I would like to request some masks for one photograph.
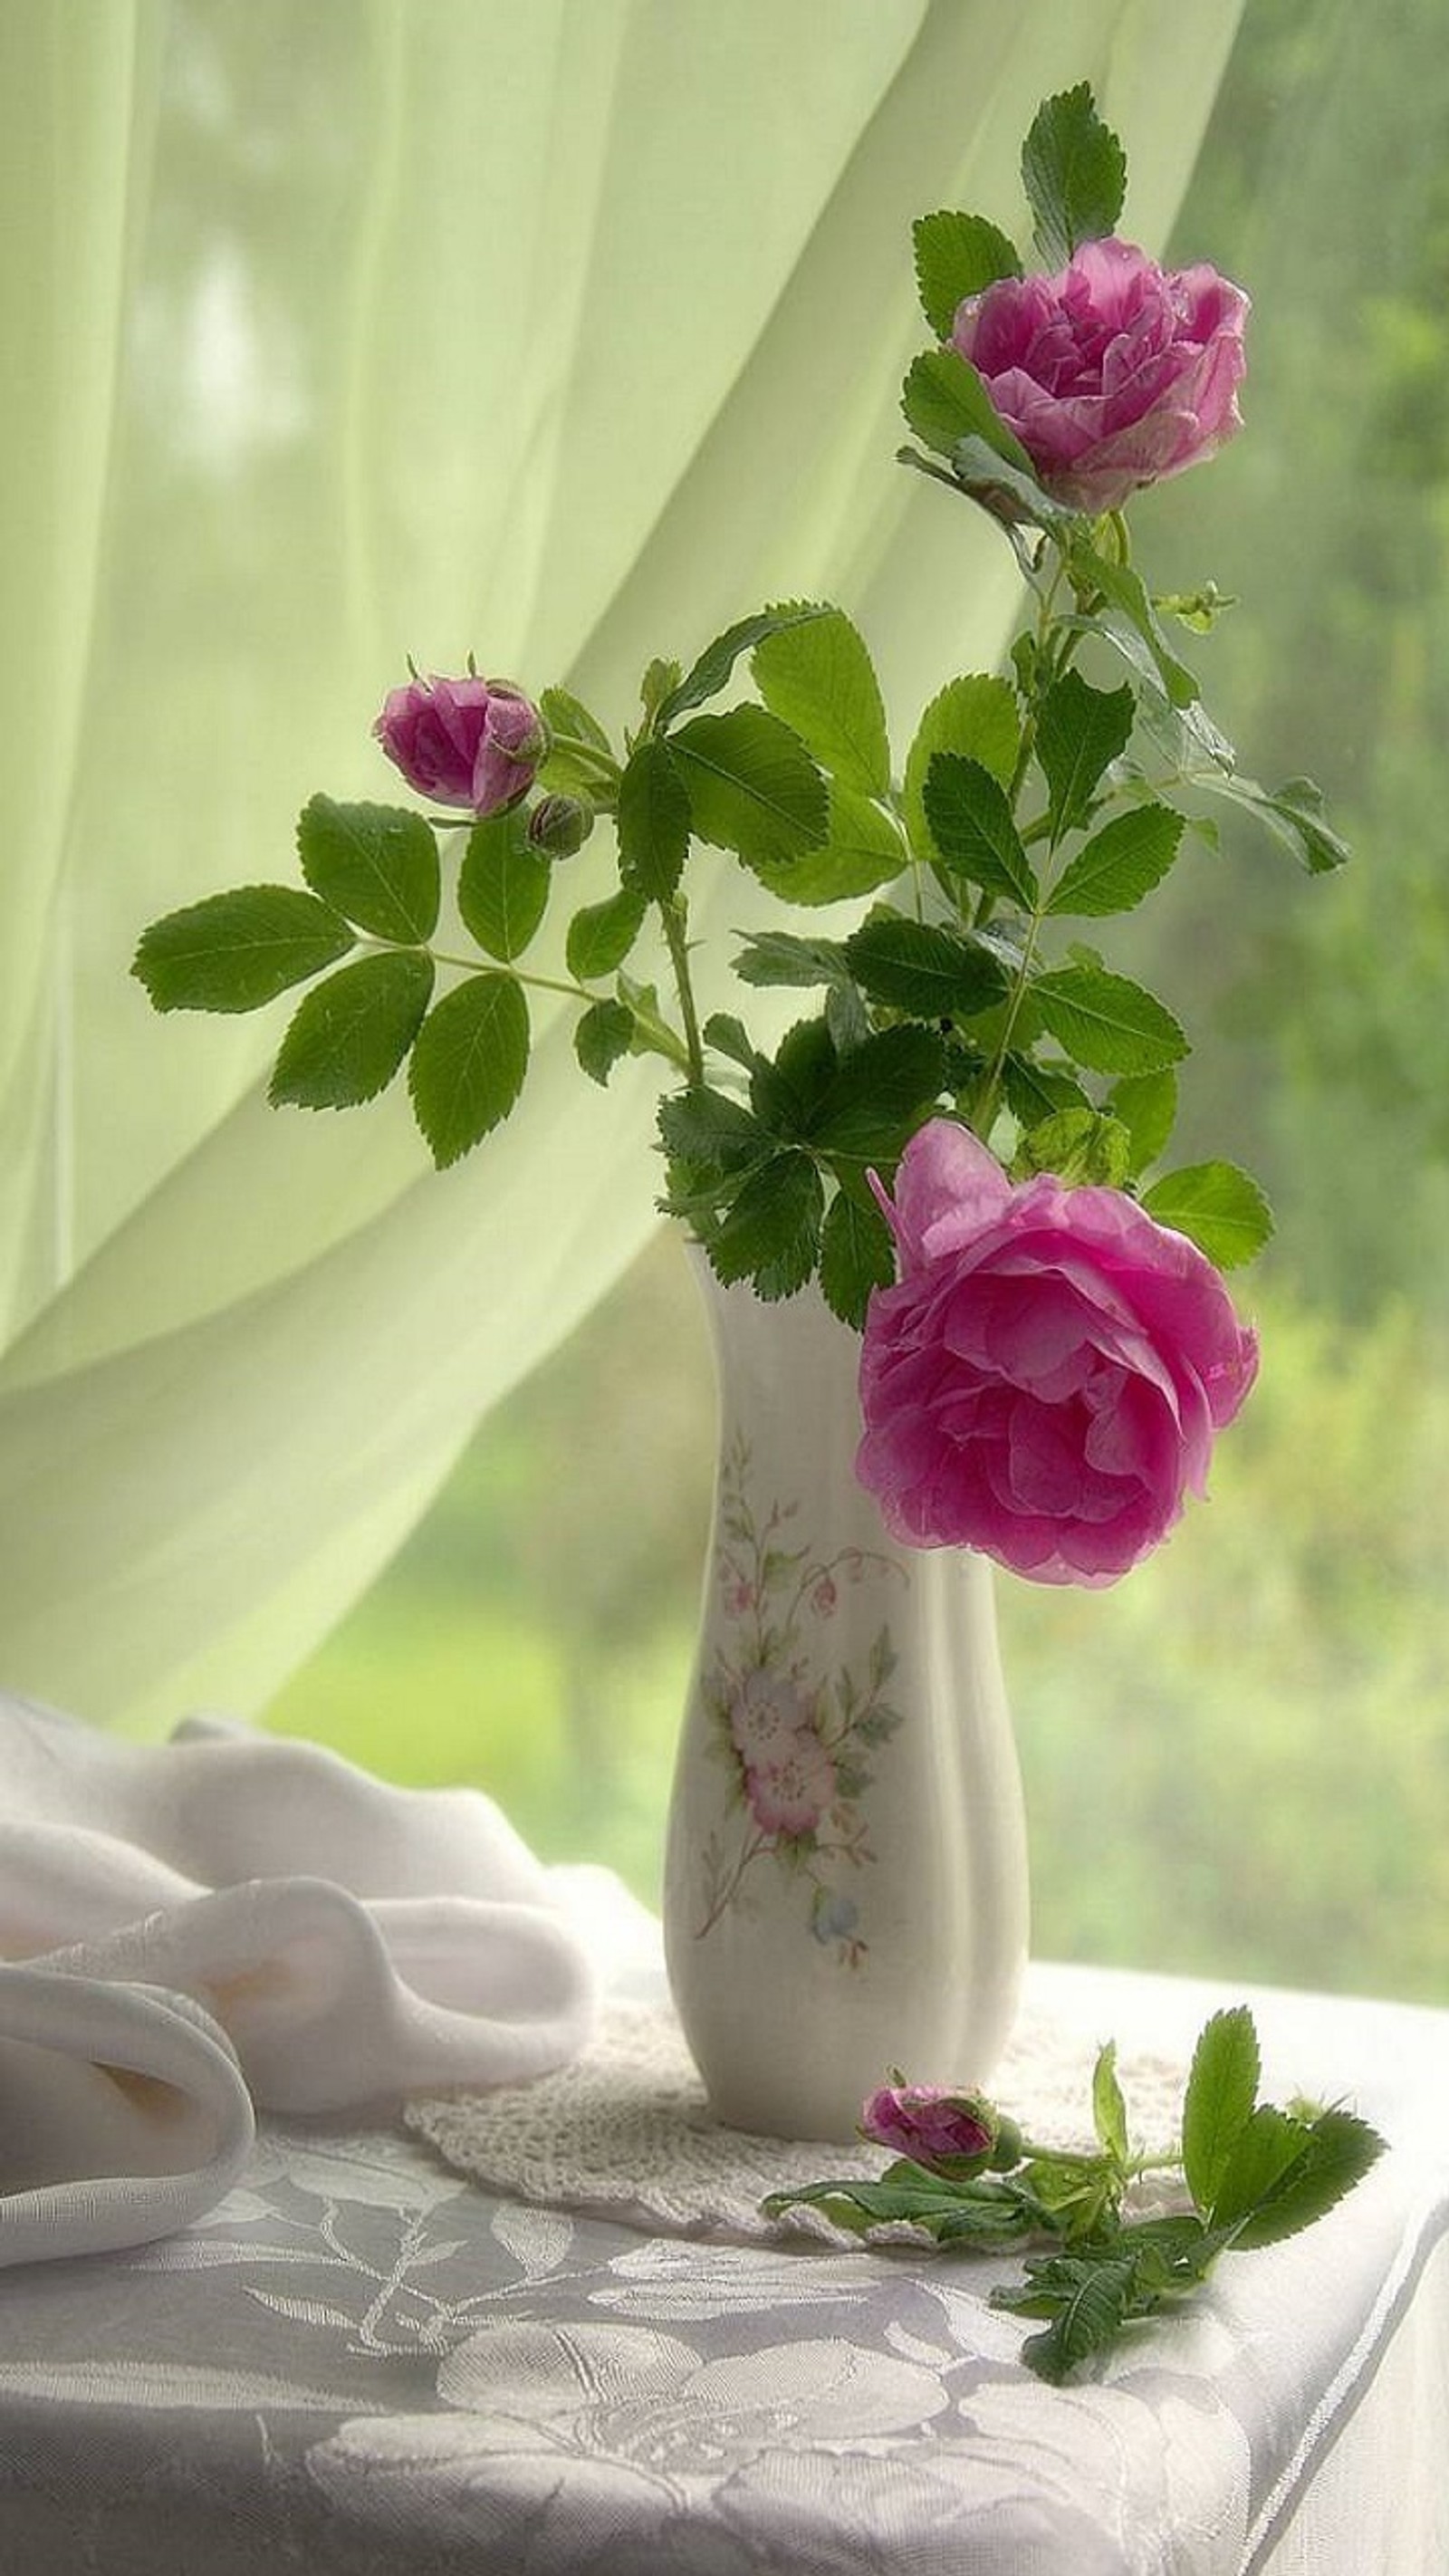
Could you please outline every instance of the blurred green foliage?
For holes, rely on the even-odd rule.
[[[1189,654],[1248,768],[1267,780],[1313,774],[1357,852],[1351,869],[1311,883],[1247,833],[1184,861],[1149,926],[1139,962],[1187,1019],[1197,1050],[1184,1079],[1183,1152],[1229,1149],[1262,1175],[1278,1208],[1279,1244],[1237,1292],[1258,1313],[1265,1358],[1259,1391],[1216,1457],[1213,1491],[1159,1556],[1107,1595],[1001,1585],[1004,1648],[1027,1786],[1039,1952],[1449,2002],[1449,859],[1449,63],[1441,0],[1252,0],[1173,249],[1180,260],[1209,256],[1255,296],[1244,433],[1215,463],[1134,510],[1141,561],[1156,588],[1187,591],[1209,576],[1244,603]],[[474,1780],[494,1792],[543,1854],[608,1860],[654,1897],[675,1728],[686,1684],[712,1474],[712,1401],[702,1324],[678,1245],[663,1240],[547,1369],[494,1416],[392,1574],[272,1709],[273,1724],[322,1737],[396,1778]]]

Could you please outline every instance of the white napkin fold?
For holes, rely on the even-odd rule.
[[[515,2082],[566,2063],[593,2027],[596,1979],[566,1910],[566,1872],[553,1882],[490,1800],[474,1790],[410,1791],[385,1786],[322,1748],[262,1737],[221,1719],[191,1720],[164,1746],[129,1745],[26,1702],[0,1701],[0,2265],[138,2243],[187,2223],[222,2195],[247,2160],[254,2104],[289,2112],[335,2111],[428,2087]]]

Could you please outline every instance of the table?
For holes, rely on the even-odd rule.
[[[0,2570],[20,2576],[243,2576],[289,2566],[326,2576],[759,2576],[1173,2576],[1430,2576],[1449,2565],[1449,2014],[1080,1969],[1037,1969],[1033,1989],[1098,2037],[1185,2048],[1208,2010],[1247,1991],[1264,2041],[1269,2087],[1350,2090],[1396,2150],[1321,2228],[1280,2248],[1223,2262],[1201,2305],[1067,2389],[1048,2390],[1019,2367],[1020,2323],[983,2305],[1004,2266],[968,2259],[689,2239],[481,2191],[394,2122],[268,2124],[243,2185],[190,2232],[137,2253],[19,2268],[0,2285]]]

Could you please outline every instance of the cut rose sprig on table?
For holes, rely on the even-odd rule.
[[[877,2180],[826,2179],[769,2196],[762,2210],[786,2229],[801,2210],[817,2210],[838,2230],[898,2251],[904,2234],[950,2251],[999,2253],[1030,2245],[1022,2283],[993,2288],[991,2305],[1039,2322],[1021,2349],[1025,2366],[1055,2384],[1150,2320],[1169,2316],[1201,2287],[1220,2257],[1277,2243],[1321,2219],[1367,2174],[1384,2150],[1384,2140],[1352,2110],[1297,2101],[1286,2110],[1259,2100],[1260,2050],[1252,2014],[1242,2005],[1214,2014],[1197,2041],[1184,2094],[1180,2135],[1170,2148],[1152,2152],[1133,2147],[1114,2043],[1099,2050],[1092,2079],[1093,2147],[1073,2150],[1035,2142],[980,2094],[894,2080],[863,2105],[861,2136],[896,2153]],[[1142,2214],[1133,2194],[1148,2176],[1159,2190],[1170,2179],[1176,2207]]]
[[[605,1085],[626,1057],[654,1056],[668,1078],[656,1125],[668,1175],[661,1205],[699,1241],[718,1277],[784,1299],[815,1279],[836,1315],[874,1333],[867,1463],[892,1525],[915,1544],[976,1544],[1047,1580],[1110,1581],[1168,1530],[1251,1377],[1250,1347],[1210,1275],[1252,1257],[1271,1231],[1263,1194],[1231,1161],[1169,1162],[1187,1032],[1174,1009],[1102,958],[1098,927],[1144,902],[1193,845],[1212,850],[1214,799],[1251,814],[1313,874],[1345,857],[1306,780],[1268,791],[1241,772],[1167,629],[1209,627],[1223,602],[1214,585],[1156,600],[1133,564],[1123,506],[1133,491],[1203,463],[1238,432],[1247,297],[1204,264],[1169,273],[1122,236],[1126,162],[1084,85],[1044,103],[1021,161],[1038,269],[984,216],[940,210],[915,226],[916,275],[933,345],[912,362],[902,392],[910,465],[996,523],[1025,576],[1027,612],[1004,672],[949,672],[897,749],[866,640],[837,604],[777,602],[735,621],[691,662],[651,661],[634,722],[617,736],[568,689],[416,672],[389,693],[374,730],[391,763],[434,811],[313,796],[297,827],[302,886],[263,883],[208,897],[149,926],[134,965],[157,1009],[251,1010],[307,984],[276,1056],[271,1099],[316,1109],[359,1106],[402,1074],[435,1162],[449,1166],[512,1114],[528,1077],[538,999],[570,1009],[580,1070]],[[899,1258],[902,1159],[918,1132],[945,1126],[996,1172],[991,1251],[972,1254],[977,1336],[956,1403],[921,1402],[921,1370],[905,1367],[904,1316],[931,1303]],[[698,893],[736,863],[781,902],[782,925],[733,938],[742,1004],[763,987],[799,995],[799,1017],[767,1046],[738,1011],[706,1010],[696,995]],[[1022,1375],[982,1316],[987,1277],[1020,1279]],[[607,864],[580,897],[572,861],[602,824],[613,846]],[[1046,1345],[1072,1325],[1080,1336],[1054,1379]],[[959,1453],[921,1474],[924,1435]],[[933,1475],[950,1511],[922,1501]]]

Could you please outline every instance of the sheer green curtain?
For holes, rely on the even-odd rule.
[[[467,0],[444,16],[415,0],[14,0],[0,18],[0,292],[17,371],[1,437],[9,776],[0,1115],[0,1679],[96,1717],[160,1722],[200,1697],[255,1706],[359,1594],[425,1506],[479,1416],[615,1279],[652,1224],[646,1068],[595,1094],[576,1077],[566,1024],[542,1016],[524,1110],[480,1155],[441,1178],[430,1171],[400,1095],[346,1120],[269,1112],[261,1088],[271,1022],[154,1021],[125,969],[143,920],[223,883],[289,876],[293,815],[308,792],[386,793],[366,727],[404,658],[572,683],[618,719],[650,654],[692,649],[767,596],[834,594],[867,626],[900,709],[994,650],[1012,605],[1009,563],[987,527],[943,580],[929,498],[891,467],[896,384],[918,335],[905,244],[914,212],[961,201],[1016,219],[1016,148],[1039,96],[1089,76],[1132,157],[1131,231],[1151,245],[1165,236],[1232,38],[1238,0],[1027,0],[731,0]],[[716,917],[747,923],[746,889],[721,875]]]

